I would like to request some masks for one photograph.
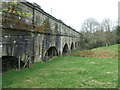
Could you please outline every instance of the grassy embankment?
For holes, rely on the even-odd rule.
[[[111,45],[113,46],[106,47],[102,47],[90,50],[80,51],[75,51],[75,52],[70,55],[72,56],[57,57],[53,58],[50,62],[44,63],[40,62],[38,63],[34,63],[32,67],[23,69],[19,71],[15,71],[15,70],[3,73],[3,88],[114,88],[118,86],[118,50],[118,45]],[[83,56],[84,57],[79,57],[79,56]]]

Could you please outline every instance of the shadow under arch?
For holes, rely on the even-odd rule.
[[[74,45],[72,41],[71,48],[72,51],[74,49]]]
[[[45,54],[43,61],[45,61],[45,62],[49,60],[51,58],[55,56],[58,56],[58,52],[56,48],[56,47],[53,46],[49,48]]]
[[[18,69],[18,61],[19,61],[17,57],[13,56],[2,56],[2,72],[8,71],[12,69]],[[20,68],[22,68],[23,67],[25,63],[21,60],[20,61]]]
[[[63,48],[63,50],[62,54],[65,54],[69,51],[68,46],[66,43]]]

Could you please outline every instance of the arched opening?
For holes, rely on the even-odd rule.
[[[75,43],[75,48],[77,48],[78,47],[78,43],[76,41]]]
[[[81,42],[80,44],[80,40],[78,43],[78,46],[80,46]]]
[[[18,69],[19,65],[18,62],[18,58],[14,56],[2,56],[2,70],[3,72],[8,71],[12,69]],[[20,68],[22,68],[23,67],[25,63],[24,62],[20,60]]]
[[[68,45],[66,43],[63,48],[63,54],[66,54],[67,53],[69,49],[68,50]]]
[[[58,52],[56,48],[57,47],[50,47],[47,51],[44,58],[44,61],[47,61],[51,58],[55,56],[58,56]]]
[[[71,50],[75,49],[74,48],[74,44],[72,42],[71,46]]]

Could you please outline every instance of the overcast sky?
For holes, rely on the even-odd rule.
[[[61,19],[63,22],[72,27],[78,31],[80,31],[81,27],[81,25],[84,21],[85,20],[90,17],[92,17],[99,21],[100,22],[105,18],[109,18],[113,21],[115,22],[113,23],[117,22],[118,16],[118,1],[120,0],[28,0],[26,1],[33,2],[34,2],[40,5],[43,10],[50,14],[58,19]]]

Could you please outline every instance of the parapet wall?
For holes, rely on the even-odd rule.
[[[34,32],[45,33],[58,34],[65,35],[73,37],[80,37],[80,33],[78,32],[74,29],[64,23],[60,20],[59,20],[54,17],[50,15],[44,11],[38,6],[35,5],[28,2],[18,2],[14,3],[8,2],[3,2],[2,5],[2,13],[3,23],[2,21],[3,25],[3,28],[8,28],[21,30],[25,30]]]

